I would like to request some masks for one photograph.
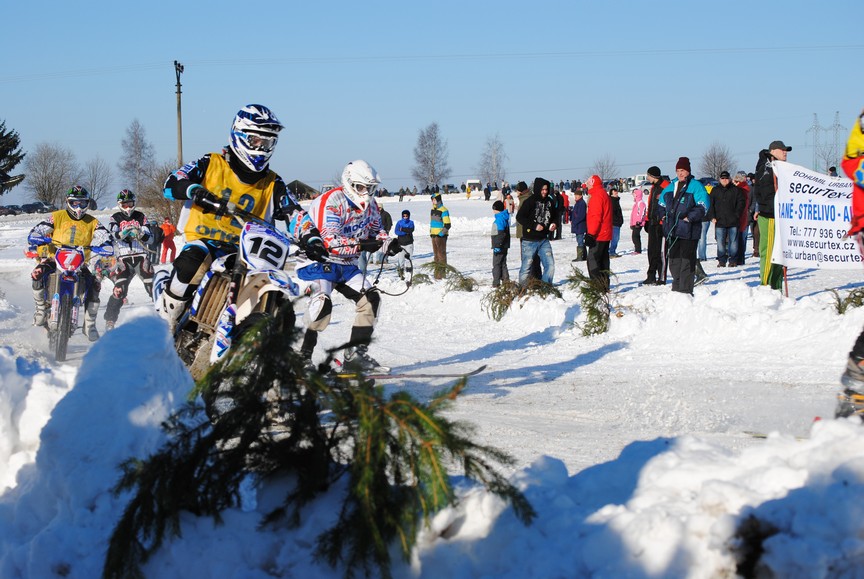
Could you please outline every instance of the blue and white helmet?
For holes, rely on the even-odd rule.
[[[266,168],[272,155],[278,140],[278,134],[283,128],[282,124],[269,108],[256,104],[251,104],[242,108],[236,115],[231,127],[230,148],[242,163],[254,172],[261,172]]]

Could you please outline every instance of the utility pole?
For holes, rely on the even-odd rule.
[[[817,113],[814,113],[814,124],[805,132],[809,134],[812,133],[813,137],[813,160],[811,168],[814,170],[818,170],[818,166],[817,162],[819,149],[820,138],[820,133],[823,129],[819,124]]]
[[[182,137],[182,126],[181,103],[181,84],[180,79],[181,75],[184,71],[184,66],[179,62],[175,60],[174,64],[176,76],[177,117],[177,159],[178,167],[183,166]]]

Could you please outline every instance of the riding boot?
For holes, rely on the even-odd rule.
[[[50,303],[45,298],[45,293],[44,289],[32,289],[35,307],[34,316],[34,326],[42,326],[47,327]]]
[[[158,314],[168,323],[170,332],[173,336],[178,321],[185,309],[188,301],[171,295],[169,290],[166,289],[162,294],[158,310]]]
[[[96,322],[99,306],[99,301],[90,301],[86,306],[83,332],[87,337],[90,342],[96,342],[99,338],[99,334],[96,328]]]

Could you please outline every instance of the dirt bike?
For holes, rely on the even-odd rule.
[[[196,381],[205,375],[212,365],[222,359],[246,327],[265,316],[273,316],[284,304],[291,308],[290,299],[300,295],[300,287],[283,269],[288,258],[291,241],[270,223],[239,208],[236,204],[211,201],[204,199],[198,203],[219,216],[230,216],[240,224],[241,228],[238,245],[222,244],[221,255],[214,260],[197,289],[187,309],[179,319],[173,336],[176,351]],[[153,279],[153,300],[158,304],[170,277],[168,270],[158,270]]]
[[[50,244],[56,246],[54,257],[56,270],[47,276],[44,284],[45,298],[50,304],[50,308],[47,323],[49,339],[49,348],[58,362],[65,361],[69,339],[79,327],[80,311],[87,301],[89,288],[85,282],[82,270],[86,263],[84,247],[63,245],[46,238],[41,241],[46,245]],[[99,256],[106,257],[113,255],[113,248],[104,249],[95,245],[88,248]]]

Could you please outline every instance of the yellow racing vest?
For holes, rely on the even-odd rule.
[[[98,219],[86,213],[81,220],[74,220],[64,208],[52,213],[53,225],[52,240],[58,243],[74,246],[90,246],[93,239],[95,230],[99,225]],[[38,248],[39,257],[52,257],[56,251],[56,245],[43,245]],[[85,258],[89,259],[91,251],[85,250]]]
[[[269,209],[272,203],[276,174],[268,169],[262,178],[253,184],[245,184],[237,177],[221,154],[211,153],[210,159],[202,185],[209,191],[218,197],[229,200],[245,211],[263,219],[269,218]],[[187,240],[208,239],[234,244],[239,242],[240,223],[226,215],[218,219],[212,214],[205,214],[200,207],[194,205],[190,208],[184,231]]]

